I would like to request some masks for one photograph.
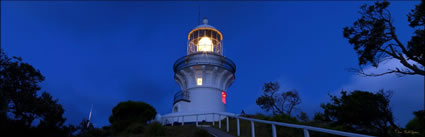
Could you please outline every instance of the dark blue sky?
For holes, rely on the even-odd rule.
[[[403,126],[413,117],[412,112],[424,108],[424,78],[420,76],[411,76],[399,77],[392,75],[375,78],[366,78],[347,71],[346,69],[358,67],[357,55],[342,35],[342,28],[352,24],[359,16],[359,7],[366,2],[355,1],[345,2],[339,1],[317,2],[306,1],[268,2],[71,2],[2,2],[1,13],[2,25],[2,47],[9,56],[20,56],[42,72],[47,78],[42,84],[43,89],[56,97],[66,110],[65,115],[68,123],[76,124],[88,116],[90,105],[94,104],[93,123],[97,126],[109,125],[108,119],[112,109],[118,102],[130,100],[144,101],[154,106],[161,115],[171,112],[173,94],[180,89],[173,79],[172,66],[175,60],[186,54],[187,35],[189,31],[198,25],[198,3],[201,7],[201,16],[209,18],[209,24],[214,26],[224,34],[224,54],[237,64],[236,80],[228,91],[227,112],[240,113],[242,109],[249,113],[263,112],[255,103],[256,98],[262,94],[261,88],[264,82],[279,81],[283,90],[297,89],[301,95],[302,103],[296,113],[303,111],[308,113],[311,118],[315,112],[322,111],[319,104],[329,101],[328,94],[337,94],[341,89],[350,90],[358,89],[372,91],[383,89],[393,91],[392,106],[397,123]],[[420,1],[406,2],[392,1],[390,8],[400,39],[406,43],[414,31],[408,25],[406,14]],[[400,66],[398,62],[389,60],[378,70],[366,66],[367,71],[380,71],[396,66]]]

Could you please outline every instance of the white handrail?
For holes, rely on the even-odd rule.
[[[198,117],[200,115],[213,115],[213,121],[215,121],[214,115],[218,114],[219,116],[218,121],[219,119],[219,128],[221,128],[221,115],[227,116],[226,117],[226,123],[227,127],[226,128],[227,132],[229,132],[229,122],[228,118],[230,117],[238,119],[237,120],[237,134],[239,137],[240,133],[239,124],[240,119],[243,120],[251,121],[251,131],[252,137],[255,137],[255,129],[254,122],[269,124],[272,126],[272,133],[273,137],[276,137],[276,131],[275,127],[276,125],[281,126],[294,128],[303,129],[305,137],[309,137],[309,130],[313,131],[326,133],[336,135],[351,137],[374,137],[372,136],[347,132],[328,129],[315,127],[310,126],[293,124],[280,122],[263,120],[250,118],[242,117],[239,116],[235,114],[231,115],[227,113],[213,112],[215,113],[201,113],[183,114],[167,116],[162,116],[162,123],[167,124],[164,122],[170,118],[181,117],[182,117],[182,125],[184,125],[184,117],[187,116],[194,116]],[[174,118],[171,124],[173,126],[174,122]],[[196,123],[198,123],[198,119],[196,117]]]

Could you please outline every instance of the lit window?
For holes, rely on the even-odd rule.
[[[198,45],[197,51],[210,52],[214,51],[213,50],[213,44],[211,39],[207,37],[203,37],[199,40]]]
[[[202,78],[197,78],[197,85],[200,86],[202,85]]]
[[[223,91],[221,92],[222,98],[223,105],[224,104],[226,104],[226,98],[227,94]]]

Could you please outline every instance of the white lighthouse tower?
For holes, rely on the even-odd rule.
[[[196,27],[188,34],[187,55],[178,59],[174,64],[173,68],[175,73],[174,78],[181,88],[181,91],[177,92],[174,97],[172,112],[170,115],[174,115],[194,113],[226,112],[226,102],[227,90],[231,85],[235,79],[236,65],[229,59],[223,56],[223,47],[222,42],[223,38],[222,33],[212,26],[208,25],[208,20],[204,18],[203,24]],[[184,121],[194,121],[189,118]]]

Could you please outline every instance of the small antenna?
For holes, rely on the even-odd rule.
[[[92,114],[93,104],[91,104],[91,108],[89,114],[87,126],[87,129],[89,127]]]

